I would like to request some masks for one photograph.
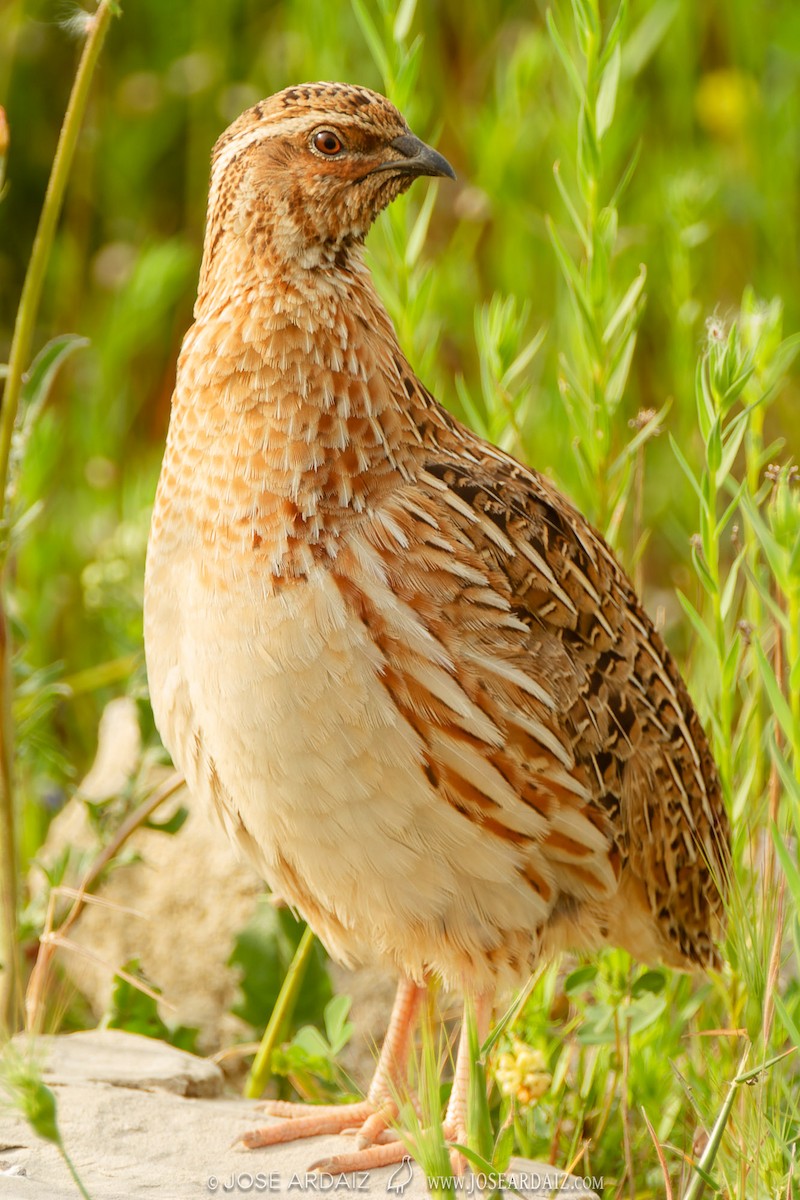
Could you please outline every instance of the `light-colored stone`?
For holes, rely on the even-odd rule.
[[[215,1063],[154,1039],[118,1030],[107,1029],[77,1032],[59,1036],[40,1036],[30,1039],[22,1034],[13,1041],[23,1054],[32,1054],[40,1065],[44,1080],[50,1086],[71,1086],[83,1083],[105,1083],[115,1086],[143,1090],[164,1090],[187,1097],[213,1097],[222,1095],[224,1076]]]
[[[48,1042],[59,1125],[64,1143],[92,1200],[192,1200],[212,1196],[362,1197],[399,1196],[404,1200],[418,1200],[428,1194],[420,1168],[402,1164],[363,1176],[335,1177],[309,1173],[308,1167],[316,1160],[352,1147],[352,1141],[342,1137],[317,1138],[251,1152],[231,1144],[245,1132],[266,1122],[254,1102],[232,1099],[200,1099],[176,1094],[175,1081],[185,1077],[187,1056],[155,1042],[151,1048],[138,1045],[148,1040],[111,1031],[106,1035],[69,1035]],[[74,1200],[78,1193],[56,1148],[36,1137],[22,1119],[5,1111],[0,1113],[0,1200]],[[511,1170],[521,1184],[518,1195],[546,1200],[558,1174],[552,1167],[515,1159]],[[559,1194],[562,1200],[597,1200],[596,1194],[571,1180]],[[60,1082],[64,1065],[75,1063],[76,1079]],[[155,1090],[143,1092],[141,1080],[149,1077]],[[129,1059],[140,1052],[143,1060],[140,1069]],[[462,1194],[479,1195],[467,1182]],[[73,1042],[65,1051],[55,1043]],[[106,1075],[115,1082],[99,1082]]]
[[[148,980],[162,990],[161,1015],[165,1022],[199,1027],[201,1049],[211,1052],[240,1037],[246,1028],[229,1014],[237,993],[237,972],[227,964],[237,935],[251,918],[264,885],[250,867],[238,859],[225,833],[183,792],[154,816],[163,822],[180,802],[189,808],[189,815],[177,834],[169,835],[147,827],[136,830],[125,849],[136,854],[134,862],[116,867],[98,889],[104,906],[88,905],[68,936],[76,950],[59,955],[64,969],[88,1001],[98,1020],[108,1007],[115,971],[130,959],[138,959]],[[44,851],[44,859],[56,855],[66,843],[86,849],[95,841],[81,800],[75,797],[54,823]]]

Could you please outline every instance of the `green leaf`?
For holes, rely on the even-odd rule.
[[[716,470],[716,484],[719,489],[728,477],[738,452],[747,427],[746,420],[742,419],[738,423],[736,428],[726,434],[724,449],[720,462]]]
[[[663,991],[666,984],[666,980],[663,972],[658,970],[651,969],[647,971],[635,981],[631,989],[631,994],[633,998],[646,994],[656,994]]]
[[[617,1008],[604,1004],[595,1005],[588,1012],[585,1022],[579,1029],[577,1035],[578,1041],[584,1045],[614,1045],[617,1040],[617,1025],[615,1014],[621,1026],[626,1026],[631,1036],[639,1034],[654,1024],[661,1016],[666,1009],[668,997],[646,989],[625,1008]]]
[[[637,143],[634,150],[616,187],[609,206],[618,209],[622,197],[626,192],[634,173],[640,157],[642,148],[642,140],[640,139]]]
[[[276,909],[267,897],[262,897],[249,922],[237,937],[229,963],[239,969],[241,996],[231,1010],[255,1029],[263,1031],[273,1011],[285,976],[291,964],[304,929],[303,923],[296,920],[288,909]],[[293,1026],[321,1022],[325,1005],[331,1000],[332,988],[325,964],[325,957],[320,945],[315,945],[293,1015]]]
[[[770,732],[769,747],[772,760],[775,765],[783,785],[793,802],[795,815],[795,822],[798,834],[800,836],[800,780],[791,768],[784,755],[774,739],[774,731]]]
[[[586,98],[585,89],[574,62],[556,25],[551,9],[548,8],[546,14],[546,22],[549,33],[563,66],[580,102],[585,104]]]
[[[496,1137],[492,1154],[492,1166],[496,1172],[506,1172],[512,1155],[514,1151],[515,1139],[515,1132],[513,1120],[505,1120],[501,1126]]]
[[[617,44],[603,73],[597,99],[596,114],[596,132],[598,140],[601,140],[613,121],[622,59],[620,46]]]
[[[624,30],[628,13],[628,5],[627,0],[621,0],[609,29],[598,64],[600,70],[604,71],[611,57],[620,45],[622,34]]]
[[[600,149],[593,123],[593,115],[585,104],[579,111],[578,124],[577,167],[579,185],[587,204],[592,202],[592,196],[596,192],[601,171],[601,160]]]
[[[715,480],[717,480],[720,465],[722,458],[722,438],[721,431],[720,418],[718,415],[714,420],[711,426],[706,445],[706,455],[709,469]]]
[[[772,376],[778,382],[787,374],[800,350],[800,331],[786,338],[777,349],[772,360]]]
[[[753,376],[755,368],[751,366],[747,368],[732,381],[724,391],[721,398],[721,407],[723,412],[727,413],[742,393],[746,385]]]
[[[783,548],[779,544],[772,531],[764,521],[761,513],[750,495],[746,495],[743,501],[744,509],[767,559],[772,573],[785,592],[786,573]]]
[[[472,398],[469,392],[463,376],[459,375],[456,379],[455,384],[457,397],[469,424],[474,431],[486,439],[490,439],[490,429],[483,413]]]
[[[159,822],[151,818],[144,823],[144,827],[167,834],[173,835],[177,833],[183,825],[188,815],[188,809],[183,806],[179,806],[175,812],[169,819]]]
[[[326,1061],[330,1058],[331,1047],[319,1029],[315,1026],[307,1025],[297,1031],[292,1041],[292,1045],[299,1048],[312,1058]]]
[[[469,1145],[487,1161],[491,1158],[494,1141],[487,1096],[487,1086],[485,1066],[482,1059],[474,1010],[468,1004],[465,1009],[466,1031],[468,1045],[470,1069],[469,1073],[466,1124]]]
[[[687,478],[696,494],[701,506],[703,512],[707,512],[707,505],[699,483],[697,479],[679,447],[677,442],[670,432],[669,437],[670,444],[674,454]]]
[[[727,578],[723,586],[722,591],[720,605],[720,609],[723,620],[727,619],[735,596],[738,577],[741,564],[746,553],[746,548],[743,548],[736,557],[730,567]]]
[[[645,264],[640,264],[639,272],[629,287],[608,324],[603,334],[604,343],[609,344],[617,331],[629,316],[633,315],[643,291],[647,275],[647,270]]]
[[[198,1033],[197,1028],[180,1025],[173,1027],[166,1024],[160,1016],[156,999],[151,995],[137,987],[132,981],[115,974],[113,982],[110,1004],[102,1023],[104,1028],[119,1029],[164,1041],[190,1052],[194,1052]],[[129,975],[145,981],[138,959],[132,959],[121,968]]]
[[[557,187],[571,220],[587,253],[590,245],[588,234],[563,181],[560,168],[560,162],[556,161],[553,166],[553,174]]]
[[[416,9],[417,0],[401,0],[398,6],[393,27],[393,36],[396,43],[403,43],[407,38],[412,25]]]
[[[541,967],[533,973],[503,1014],[495,1023],[492,1029],[481,1047],[481,1056],[485,1059],[488,1055],[505,1030],[512,1027],[517,1017],[522,1010],[539,980],[543,971]]]
[[[719,541],[721,536],[740,504],[747,485],[746,479],[741,482],[732,498],[715,527],[715,535]]]
[[[584,323],[598,352],[600,348],[596,344],[596,340],[594,336],[594,318],[585,286],[577,267],[565,247],[555,224],[548,215],[545,220],[549,235],[565,280],[576,305],[580,317]]]
[[[586,964],[570,972],[564,982],[564,991],[569,997],[579,994],[590,988],[597,978],[598,968],[595,964]]]
[[[42,1138],[56,1145],[61,1146],[62,1142],[57,1122],[57,1111],[55,1093],[40,1080],[33,1081],[27,1096],[24,1113],[26,1118],[34,1131]]]
[[[787,1033],[792,1040],[796,1048],[800,1048],[800,1029],[793,1019],[780,994],[776,992],[773,997],[775,1005],[785,1029]]]
[[[48,397],[60,367],[77,350],[89,345],[88,339],[76,335],[68,334],[55,337],[43,347],[22,379],[20,395],[19,423],[14,435],[8,485],[9,495],[13,493],[30,437]],[[14,514],[15,538],[19,540],[23,527],[25,515]]]
[[[90,344],[87,338],[72,334],[65,334],[54,338],[43,347],[24,376],[21,391],[21,402],[25,409],[39,406],[46,400],[59,368],[77,350]]]
[[[582,45],[587,45],[590,38],[599,36],[600,29],[599,22],[599,15],[597,9],[597,0],[571,0],[574,20]]]
[[[438,186],[435,182],[428,187],[426,194],[408,238],[405,253],[405,262],[408,269],[412,269],[417,262],[426,238],[438,191]]]
[[[613,411],[621,402],[625,392],[632,362],[638,334],[633,330],[625,343],[617,365],[610,376],[606,384],[605,391],[606,403],[609,410]]]
[[[727,692],[733,692],[736,687],[736,681],[739,670],[742,648],[741,632],[737,629],[730,643],[722,664],[721,676],[723,689]]]
[[[656,995],[653,991],[646,991],[643,995],[633,1001],[629,1007],[629,1031],[632,1036],[642,1032],[654,1024],[661,1016],[667,1007],[668,997],[660,994]]]
[[[717,585],[711,575],[705,560],[702,554],[698,552],[696,546],[692,543],[691,552],[692,560],[697,574],[704,588],[708,594],[712,596],[716,594],[718,590]]]
[[[795,909],[800,910],[800,870],[790,854],[776,824],[772,821],[770,829],[777,856],[780,862],[794,901]]]
[[[325,1007],[324,1016],[325,1029],[332,1054],[336,1056],[343,1050],[352,1036],[354,1025],[347,1020],[351,1005],[351,999],[348,995],[340,994],[332,998]]]
[[[645,15],[630,35],[624,47],[622,69],[625,77],[633,77],[639,74],[657,49],[667,32],[679,9],[679,0],[661,0],[645,9]]]
[[[500,383],[506,388],[509,387],[514,381],[531,363],[541,347],[547,332],[547,326],[543,325],[529,342],[523,348],[504,374]]]
[[[582,1045],[613,1045],[616,1040],[616,1031],[614,1018],[615,1010],[611,1005],[597,1003],[590,1008],[583,1023],[578,1029],[577,1038]],[[582,1094],[586,1091],[587,1081],[582,1084]]]
[[[794,736],[794,722],[790,707],[778,684],[773,668],[767,659],[759,640],[755,639],[753,646],[761,677],[766,689],[773,712],[788,741],[792,744]]]
[[[716,407],[710,385],[708,373],[708,359],[699,359],[696,370],[695,388],[699,426],[704,443],[708,442],[711,429],[716,416]]]

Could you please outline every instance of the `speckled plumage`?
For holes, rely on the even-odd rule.
[[[165,743],[197,796],[209,802],[273,887],[306,918],[332,952],[348,963],[376,957],[417,982],[432,974],[481,994],[522,978],[544,952],[617,943],[643,958],[688,967],[715,964],[729,833],[708,743],[673,661],[604,540],[546,479],[475,436],[439,406],[413,374],[362,260],[361,245],[375,215],[420,174],[445,174],[446,162],[415,141],[399,113],[382,96],[346,85],[308,84],[278,94],[239,117],[215,147],[204,258],[194,321],[181,352],[168,440],[146,562],[145,637],[153,709]],[[314,147],[318,131],[333,131],[343,150],[330,158]]]

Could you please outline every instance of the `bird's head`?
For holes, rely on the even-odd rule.
[[[329,264],[352,246],[362,242],[375,217],[419,175],[456,177],[446,159],[415,136],[398,110],[385,97],[360,86],[319,82],[290,87],[245,111],[218,140],[213,153],[206,250],[208,257],[220,239],[246,239],[254,255],[310,268]]]

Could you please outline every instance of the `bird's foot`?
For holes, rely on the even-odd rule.
[[[309,1169],[336,1175],[381,1168],[399,1163],[411,1157],[407,1143],[400,1140],[395,1130],[384,1127],[380,1131],[377,1123],[369,1128],[371,1122],[367,1121],[358,1132],[356,1145],[360,1147],[354,1152],[336,1155],[314,1162]],[[466,1144],[466,1129],[463,1122],[446,1121],[442,1128],[443,1139],[451,1147],[449,1153],[451,1168],[454,1176],[460,1177],[466,1174],[468,1167],[467,1158],[454,1146]],[[376,1123],[380,1114],[375,1114]],[[366,1139],[371,1136],[371,1143]]]
[[[385,1131],[377,1136],[372,1144],[348,1153],[337,1154],[314,1162],[309,1169],[332,1175],[339,1175],[372,1170],[397,1164],[410,1157],[408,1149],[404,1142],[400,1141],[394,1131]]]
[[[270,1116],[284,1118],[279,1122],[246,1133],[238,1140],[249,1150],[320,1135],[341,1134],[354,1134],[354,1150],[329,1156],[311,1163],[308,1169],[334,1175],[371,1170],[401,1163],[410,1154],[406,1143],[400,1140],[395,1129],[390,1127],[398,1112],[396,1104],[388,1098],[376,1103],[369,1101],[340,1105],[316,1105],[278,1101],[267,1101],[261,1106]],[[441,1127],[445,1141],[451,1145],[450,1156],[451,1168],[455,1176],[463,1176],[467,1169],[467,1160],[454,1144],[465,1145],[466,1129],[463,1121],[450,1119]]]
[[[336,1170],[359,1170],[401,1160],[384,1157],[388,1148],[385,1142],[389,1125],[397,1117],[397,1105],[387,1098],[375,1103],[369,1100],[346,1105],[313,1105],[269,1100],[262,1106],[269,1115],[284,1118],[280,1122],[245,1133],[239,1140],[248,1150],[326,1134],[355,1133],[356,1153],[336,1157],[350,1161],[376,1149],[381,1152],[373,1157],[380,1160]],[[396,1141],[395,1135],[390,1134],[389,1146]],[[315,1169],[323,1169],[320,1164],[314,1164]]]
[[[268,1102],[262,1106],[270,1116],[285,1118],[279,1122],[245,1133],[239,1140],[248,1150],[326,1134],[341,1133],[347,1129],[360,1128],[376,1114],[375,1106],[368,1101],[339,1105],[316,1105],[276,1101]]]

